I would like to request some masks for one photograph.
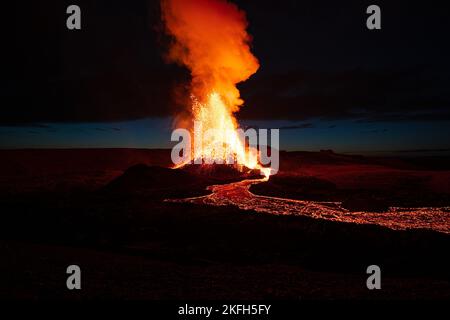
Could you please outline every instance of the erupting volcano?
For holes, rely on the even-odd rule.
[[[167,57],[170,62],[175,62],[187,67],[191,73],[192,79],[190,84],[191,104],[188,117],[179,116],[176,121],[176,127],[184,127],[193,133],[194,147],[191,152],[191,158],[196,163],[202,162],[213,163],[230,163],[230,159],[239,165],[243,165],[251,169],[259,169],[266,176],[270,175],[270,168],[265,168],[261,166],[258,156],[258,151],[255,147],[247,145],[238,132],[238,123],[234,115],[244,103],[236,86],[240,82],[245,81],[259,69],[258,59],[251,53],[250,46],[251,36],[246,32],[247,22],[245,13],[237,8],[237,6],[224,0],[197,0],[193,1],[177,0],[161,0],[162,17],[166,31],[173,39]],[[194,131],[194,122],[196,127]]]

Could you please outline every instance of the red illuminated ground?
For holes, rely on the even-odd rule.
[[[0,151],[0,180],[2,216],[0,245],[4,259],[0,274],[8,276],[0,296],[34,299],[57,298],[77,299],[102,297],[152,299],[187,299],[206,298],[253,299],[268,298],[293,299],[449,299],[449,274],[450,266],[445,254],[450,244],[448,232],[448,212],[438,211],[449,204],[449,162],[439,158],[411,159],[349,157],[330,153],[282,153],[280,175],[247,188],[251,177],[215,167],[212,172],[168,169],[169,150],[80,150]],[[59,273],[75,260],[83,265],[88,280],[81,295],[68,295],[64,288],[65,273]],[[378,263],[384,271],[383,291],[371,292],[364,289],[366,266]],[[405,206],[414,208],[426,206],[436,208],[426,214],[418,209],[394,209]],[[166,199],[184,199],[197,196],[193,201],[170,202]]]

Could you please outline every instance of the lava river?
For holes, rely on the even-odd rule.
[[[238,182],[222,185],[214,185],[207,188],[213,193],[209,195],[199,197],[180,199],[166,200],[172,202],[185,202],[218,206],[231,205],[239,207],[241,209],[280,215],[302,215],[320,219],[324,219],[343,222],[363,224],[375,224],[398,230],[411,229],[430,229],[444,233],[450,233],[450,207],[428,208],[407,208],[391,207],[389,211],[384,213],[366,212],[351,212],[341,207],[340,202],[325,202],[305,201],[255,195],[249,191],[250,185],[262,182],[265,179],[256,179],[254,180],[245,180]]]

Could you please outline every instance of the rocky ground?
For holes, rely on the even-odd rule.
[[[0,204],[2,208],[0,231],[0,249],[2,253],[0,296],[4,298],[37,299],[92,299],[105,298],[186,300],[199,298],[222,299],[450,299],[449,263],[446,257],[450,242],[449,235],[424,230],[396,231],[373,225],[356,225],[301,217],[277,216],[240,210],[234,207],[217,207],[184,203],[169,203],[162,201],[169,196],[185,197],[204,192],[204,186],[210,183],[222,183],[243,177],[226,169],[217,173],[164,169],[147,159],[151,152],[137,151],[136,162],[147,165],[137,165],[127,157],[134,154],[128,149],[113,159],[114,152],[110,150],[102,157],[99,150],[91,157],[84,153],[82,166],[74,159],[65,161],[63,155],[28,154],[28,160],[13,162],[14,156],[9,155],[10,166],[16,163],[16,171],[2,171]],[[299,194],[320,198],[337,192],[353,176],[347,172],[348,179],[338,179],[346,170],[336,170],[342,160],[336,160],[334,176],[320,170],[320,166],[333,166],[331,159],[339,156],[317,154],[323,163],[302,161],[294,179],[286,178],[283,167],[279,178],[271,179],[274,185],[290,185]],[[374,160],[359,159],[353,160],[343,157],[361,178],[353,178],[360,184],[371,171],[357,171],[354,166],[382,166],[386,172],[412,170],[418,175],[434,172],[442,178],[448,171],[414,168],[402,169],[394,166],[366,163]],[[66,267],[71,264],[79,264],[83,273],[83,291],[70,293],[65,289]],[[365,285],[367,265],[378,264],[382,268],[383,290],[368,291]],[[14,187],[6,188],[13,179],[12,174],[20,178]],[[96,181],[95,187],[84,185],[88,181]],[[64,181],[64,188],[58,186],[58,181]],[[76,153],[67,151],[72,159]]]

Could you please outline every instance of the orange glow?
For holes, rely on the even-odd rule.
[[[249,45],[251,38],[246,31],[247,24],[245,13],[237,8],[237,6],[225,0],[161,0],[162,17],[167,31],[174,39],[167,57],[171,61],[186,66],[191,72],[192,79],[190,88],[192,96],[191,116],[190,123],[197,122],[201,123],[202,144],[200,149],[193,149],[193,159],[201,159],[207,161],[220,161],[225,162],[232,157],[236,162],[252,169],[258,168],[268,177],[270,169],[261,167],[258,162],[257,151],[245,148],[237,132],[238,125],[234,115],[244,103],[235,84],[246,80],[259,69],[258,61],[251,52]],[[217,133],[203,138],[203,133],[212,129]],[[194,135],[194,144],[201,138]],[[194,132],[191,124],[190,131]]]

